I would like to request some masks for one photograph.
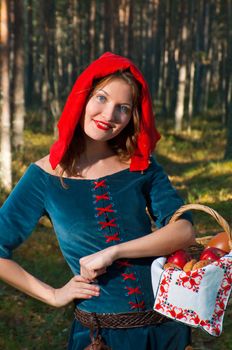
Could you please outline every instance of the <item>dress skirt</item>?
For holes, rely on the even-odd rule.
[[[156,325],[126,329],[101,329],[100,333],[106,344],[111,347],[112,350],[184,350],[191,342],[191,329],[184,325],[173,321],[169,321],[164,323]],[[84,350],[91,342],[89,334],[90,333],[88,328],[84,327],[76,320],[74,320],[72,327],[69,341],[68,350]]]

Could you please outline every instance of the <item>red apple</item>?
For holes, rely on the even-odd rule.
[[[213,247],[209,247],[205,249],[204,249],[200,256],[200,260],[206,260],[215,261],[217,260],[226,254],[227,254],[226,252],[218,248]]]
[[[168,263],[172,263],[178,265],[182,270],[184,266],[191,258],[187,252],[183,250],[177,250],[168,257],[167,261]]]
[[[227,252],[223,250],[216,247],[210,247],[213,248],[215,253],[220,257],[218,258],[222,257],[227,254]]]

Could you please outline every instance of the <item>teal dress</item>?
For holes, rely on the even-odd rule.
[[[152,231],[151,217],[158,228],[167,224],[173,213],[184,203],[170,183],[166,174],[153,156],[149,167],[145,172],[132,172],[128,169],[94,180],[78,179],[63,179],[67,186],[63,187],[59,177],[49,174],[36,165],[32,163],[0,210],[0,257],[11,258],[12,251],[24,241],[30,234],[41,216],[45,215],[49,216],[54,228],[61,250],[66,261],[75,275],[80,273],[79,259],[110,246],[144,236]],[[98,277],[98,284],[101,290],[99,296],[87,300],[81,299],[74,302],[79,309],[89,312],[105,313],[138,312],[152,309],[154,301],[151,283],[150,267],[154,257],[149,258],[125,259],[116,260],[108,269],[106,273]],[[113,350],[128,350],[132,349],[147,350],[151,349],[164,350],[184,349],[190,342],[190,333],[189,328],[175,322],[171,321],[160,325],[129,329],[102,329],[102,335]],[[74,320],[70,336],[69,349],[82,350],[88,345],[90,341],[88,329],[80,325],[78,321]],[[184,218],[191,220],[188,214],[183,214]]]

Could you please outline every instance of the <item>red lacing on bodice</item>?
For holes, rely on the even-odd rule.
[[[122,274],[123,278],[124,281],[128,279],[135,280],[136,280],[136,278],[134,274],[135,273],[128,273],[130,274],[126,273],[122,273],[121,276]]]
[[[116,221],[116,218],[112,218],[107,214],[115,213],[115,209],[112,209],[113,205],[112,203],[108,205],[107,206],[97,207],[95,209],[97,212],[96,217],[98,217],[103,215],[105,219],[105,221],[99,221],[98,223],[101,227],[101,231],[107,230],[107,232],[104,232],[105,240],[106,244],[107,243],[115,241],[120,241],[118,229],[116,233],[112,232],[111,228],[118,228]],[[100,180],[98,181],[94,181],[93,183],[94,187],[94,191],[101,191],[101,188],[107,188],[106,180]],[[106,192],[102,194],[95,194],[96,199],[95,203],[99,202],[100,200],[104,200],[108,201],[111,199],[109,193],[110,192]],[[111,234],[106,234],[109,233]]]
[[[145,305],[144,301],[142,301],[139,303],[129,302],[130,306],[131,304],[131,309],[136,309],[134,308],[141,309],[145,308]]]
[[[136,287],[134,288],[126,286],[126,288],[128,291],[128,295],[135,294],[142,294],[141,290],[138,288],[140,287]]]
[[[129,267],[134,266],[127,260],[119,260],[117,261],[116,262],[119,267]]]
[[[100,222],[98,223],[102,226],[101,227],[102,230],[106,228],[107,227],[117,227],[117,224],[115,223],[116,219],[111,219],[110,221]]]
[[[117,231],[115,234],[111,235],[105,235],[106,239],[106,243],[108,243],[112,241],[120,241],[119,233]]]
[[[105,181],[106,180],[103,180],[99,181],[94,181],[94,186],[95,184],[94,190],[95,190],[100,187],[105,187],[106,188],[107,187]]]
[[[127,295],[129,296],[134,294],[139,295],[137,294],[141,295],[143,294],[139,286],[132,287],[126,286],[125,288],[128,290]],[[127,259],[121,259],[115,262],[118,266],[118,268],[128,268],[133,267],[133,263],[132,265]],[[145,308],[145,304],[144,300],[141,300],[141,302],[134,302],[130,301],[128,302],[132,310],[135,309],[143,309]],[[137,279],[135,274],[134,272],[124,273],[126,272],[122,273],[121,274],[123,281],[131,280],[132,281],[137,281]]]
[[[110,199],[108,193],[105,193],[101,195],[95,195],[96,201],[97,202],[101,200],[109,200]]]
[[[116,218],[111,216],[116,212],[113,208],[112,210],[113,204],[111,203],[106,206],[96,207],[95,209],[97,212],[96,217],[103,216],[106,221],[100,221],[98,222],[103,232],[106,243],[117,242],[121,240],[120,235],[119,228],[116,221]],[[124,286],[127,290],[127,296],[134,295],[139,295],[143,294],[139,287],[140,286]],[[94,203],[105,200],[106,201],[110,201],[111,199],[109,192],[99,193],[95,194],[95,199],[96,199]],[[134,272],[127,272],[121,273],[122,279],[124,281],[136,281],[137,279]],[[107,188],[106,180],[93,181],[94,191],[101,191],[102,188]],[[139,302],[128,301],[131,309],[145,309],[145,303],[143,299]],[[115,262],[119,268],[129,268],[134,266],[126,259],[121,259]]]
[[[112,204],[108,205],[107,207],[103,208],[97,208],[95,209],[99,212],[98,213],[97,215],[99,216],[107,212],[115,212],[112,208]]]

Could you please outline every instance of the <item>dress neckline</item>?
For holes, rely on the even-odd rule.
[[[89,182],[93,181],[97,181],[97,180],[110,178],[115,176],[118,175],[125,174],[123,173],[129,172],[130,167],[129,169],[129,167],[118,171],[114,173],[99,177],[90,179],[82,178],[78,178],[62,177],[62,179],[70,181],[89,181]],[[60,176],[52,174],[46,171],[38,165],[34,163],[31,163],[31,166],[35,166],[37,168],[42,172],[48,176],[55,178],[61,179],[60,178]]]

